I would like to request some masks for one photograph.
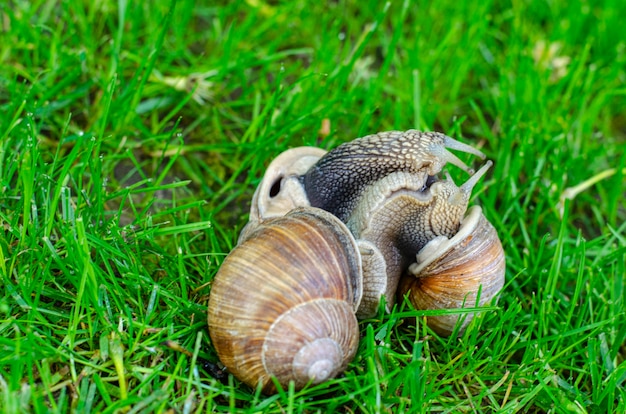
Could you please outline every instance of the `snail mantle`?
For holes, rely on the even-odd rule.
[[[357,319],[374,316],[384,295],[389,310],[396,298],[407,297],[416,309],[454,309],[484,305],[496,297],[504,284],[505,262],[503,248],[495,230],[477,205],[467,208],[472,190],[493,163],[486,161],[476,173],[449,150],[454,150],[486,158],[482,152],[440,133],[411,130],[384,132],[359,138],[341,145],[329,152],[313,147],[299,147],[285,151],[272,161],[253,196],[249,222],[242,231],[237,245],[227,257],[216,275],[210,294],[208,313],[209,334],[221,361],[232,374],[252,387],[261,384],[264,394],[276,392],[274,379],[284,389],[292,380],[298,389],[310,383],[320,383],[340,374],[355,355],[359,339]],[[473,315],[446,314],[427,318],[429,326],[440,335],[450,335],[459,322],[464,330]],[[451,164],[467,172],[470,177],[458,186],[447,173],[440,177],[443,167]]]

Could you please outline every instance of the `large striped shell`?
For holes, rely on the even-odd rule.
[[[360,259],[355,241],[343,223],[331,214],[316,208],[309,207],[294,210],[282,217],[268,219],[260,224],[228,255],[215,278],[211,291],[208,315],[209,333],[220,359],[230,372],[253,388],[261,384],[264,393],[276,391],[272,377],[284,388],[293,380],[297,389],[309,383],[318,383],[333,377],[344,370],[356,352],[359,336],[355,310],[358,306],[362,292]]]

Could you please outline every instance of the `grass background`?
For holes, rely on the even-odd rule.
[[[0,385],[0,406],[4,412],[201,412],[205,411],[278,412],[616,412],[626,412],[626,324],[624,287],[626,264],[625,155],[626,133],[626,7],[621,0],[598,2],[537,1],[274,2],[255,0],[216,3],[188,1],[9,1],[0,6]],[[342,378],[298,392],[286,391],[268,399],[229,376],[223,383],[210,377],[203,359],[217,361],[206,328],[206,304],[212,278],[246,221],[251,195],[269,161],[284,149],[300,145],[328,147],[376,131],[412,128],[441,131],[481,148],[496,164],[474,196],[497,229],[507,254],[507,281],[499,303],[483,313],[460,338],[441,338],[429,331],[416,312],[404,307],[360,323],[362,338],[358,354]],[[161,345],[169,339],[192,351],[189,357]],[[330,135],[318,133],[325,119],[330,120]],[[449,172],[460,180],[463,174],[452,167]]]

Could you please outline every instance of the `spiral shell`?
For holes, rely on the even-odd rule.
[[[436,238],[424,247],[417,256],[417,262],[410,266],[407,274],[402,277],[398,290],[399,297],[407,296],[416,309],[455,309],[482,306],[491,301],[503,287],[505,274],[505,258],[503,249],[495,229],[484,216],[480,207],[474,206],[469,209],[468,214],[461,223],[461,227],[454,237],[448,239],[444,237]],[[456,313],[437,316],[427,316],[427,324],[439,334],[448,336],[452,333],[457,322],[464,315]],[[474,316],[470,312],[465,318],[460,328],[460,333],[466,327]]]
[[[272,377],[284,388],[293,380],[297,389],[310,382],[318,383],[333,377],[344,370],[355,354],[359,338],[357,322],[354,312],[362,296],[361,263],[356,243],[343,223],[331,214],[319,209],[308,207],[293,210],[283,217],[267,219],[256,227],[226,258],[214,280],[210,295],[208,318],[210,336],[220,359],[230,372],[253,388],[260,383],[265,393],[273,393],[275,389]]]

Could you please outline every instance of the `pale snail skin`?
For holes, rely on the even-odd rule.
[[[398,292],[399,297],[406,295],[417,309],[474,307],[480,290],[480,305],[492,299],[502,287],[504,276],[504,254],[496,233],[477,207],[473,207],[464,219],[472,189],[492,164],[489,160],[476,174],[446,148],[455,149],[485,158],[481,152],[439,133],[424,133],[411,130],[404,132],[394,131],[367,136],[344,144],[329,152],[310,147],[293,148],[278,156],[270,165],[254,195],[248,224],[241,233],[238,246],[231,254],[237,259],[227,259],[215,278],[209,309],[209,330],[221,360],[232,373],[253,387],[261,380],[265,393],[274,391],[268,376],[275,375],[283,386],[291,379],[300,387],[308,381],[317,382],[335,375],[343,369],[356,350],[358,339],[345,340],[355,349],[338,352],[349,359],[340,361],[336,358],[323,358],[323,369],[308,367],[308,376],[302,376],[303,369],[267,369],[264,357],[256,357],[263,368],[250,368],[252,356],[242,357],[237,354],[261,354],[279,345],[281,341],[264,340],[254,348],[217,345],[216,342],[234,342],[237,335],[249,336],[244,328],[232,329],[233,320],[243,319],[264,325],[254,337],[270,330],[273,323],[256,321],[261,316],[247,317],[239,302],[245,297],[242,277],[231,271],[234,262],[246,262],[248,267],[254,269],[259,259],[269,257],[272,270],[266,273],[266,278],[252,283],[254,300],[266,302],[255,290],[288,269],[294,269],[287,263],[296,253],[285,254],[291,247],[282,245],[271,247],[255,260],[236,258],[248,255],[250,246],[255,245],[255,249],[267,249],[268,242],[255,244],[258,236],[295,208],[302,207],[298,214],[313,217],[319,213],[318,207],[328,210],[347,224],[335,222],[331,234],[345,233],[340,242],[355,247],[344,251],[337,246],[325,247],[334,254],[351,254],[360,264],[359,298],[340,299],[351,304],[360,319],[376,314],[381,297],[385,296],[389,307]],[[448,161],[473,175],[460,188],[449,178],[440,181],[436,176]],[[456,314],[444,317],[428,317],[428,323],[438,333],[449,336],[460,316]],[[456,275],[446,275],[442,287],[456,291],[442,294],[432,269],[449,270],[447,265],[438,262],[453,257]],[[306,248],[295,238],[295,232],[280,243],[296,243],[302,250],[319,250],[320,238]],[[314,351],[309,347],[291,356],[294,367],[303,365],[298,356],[317,353],[324,356],[328,351]],[[229,321],[216,323],[223,296],[227,296]],[[349,319],[345,328],[333,323],[330,331],[350,332],[347,336],[354,338],[355,321]],[[484,250],[470,251],[488,244],[492,246],[489,257],[495,264],[480,264]],[[273,264],[278,259],[285,262],[279,271]],[[280,298],[284,295],[280,288],[271,294]],[[461,261],[456,255],[470,258],[469,264]],[[237,294],[226,293],[232,284]],[[299,321],[303,326],[314,327],[310,322]],[[328,339],[323,337],[318,343],[327,345]],[[483,237],[496,239],[477,243]],[[471,319],[471,315],[464,320],[463,329]],[[486,269],[488,275],[480,276],[481,269]],[[212,332],[226,329],[226,335]],[[266,305],[254,305],[258,311]],[[237,270],[244,274],[244,265]],[[472,271],[458,270],[465,266]],[[224,357],[225,349],[232,355]],[[296,302],[295,308],[302,309]]]

